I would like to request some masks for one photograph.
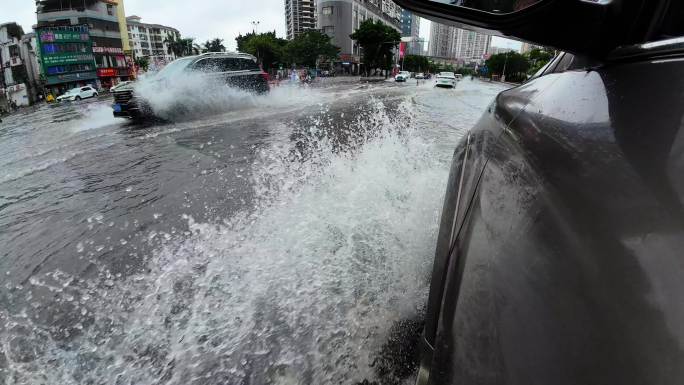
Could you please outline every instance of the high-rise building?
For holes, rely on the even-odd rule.
[[[124,53],[124,43],[121,33],[122,29],[120,17],[119,6],[123,6],[123,0],[85,0],[75,1],[53,0],[36,0],[37,12],[37,33],[43,72],[46,77],[48,86],[55,92],[60,93],[69,88],[87,84],[93,85],[97,88],[107,88],[121,80],[127,80],[131,76],[129,63]]]
[[[168,40],[180,39],[180,34],[177,29],[157,24],[152,24],[142,23],[140,16],[131,16],[126,18],[127,30],[127,34],[133,52],[135,57],[148,57],[151,67],[161,67],[171,61],[176,59],[176,56],[169,48]]]
[[[401,22],[402,24],[401,29],[401,33],[402,37],[409,37],[418,38],[420,30],[420,17],[411,12],[407,10],[402,10],[401,15]]]
[[[361,47],[349,37],[358,28],[361,23],[369,19],[381,22],[392,27],[401,33],[401,21],[402,9],[390,0],[318,0],[318,29],[332,37],[332,43],[341,49],[338,63],[334,63],[335,67],[338,72],[354,74],[358,72],[361,54]]]
[[[539,45],[531,44],[532,43],[523,42],[521,48],[520,52],[523,54],[529,52],[534,49],[543,49],[544,47]]]
[[[316,28],[316,17],[317,13],[316,2],[315,0],[285,0],[285,11],[287,31],[287,39],[290,40],[307,30],[311,30]]]
[[[15,22],[0,24],[0,110],[4,111],[9,109],[10,104],[15,104],[19,106],[29,104],[28,99],[26,85],[27,72],[21,52],[21,39],[23,35],[23,28]]]
[[[453,46],[457,28],[433,22],[431,24],[431,30],[429,46],[429,56],[441,58],[453,58]]]
[[[485,56],[491,43],[491,36],[472,31],[444,25],[433,22],[431,26],[431,40],[429,46],[429,56],[452,59],[456,59],[464,63],[481,63]]]
[[[457,59],[462,60],[467,63],[475,63],[480,64],[488,50],[491,43],[491,36],[468,30],[457,28],[453,49],[453,57]]]

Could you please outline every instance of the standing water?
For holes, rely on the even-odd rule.
[[[0,292],[0,379],[7,384],[278,384],[401,383],[411,381],[413,358],[394,353],[412,354],[427,293],[438,222],[451,154],[455,145],[501,87],[467,80],[454,91],[403,85],[385,84],[368,87],[346,82],[316,89],[279,88],[264,96],[221,95],[232,110],[141,127],[112,118],[107,101],[45,107],[6,119],[0,126],[0,272],[5,277]]]

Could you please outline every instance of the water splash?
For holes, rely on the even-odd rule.
[[[215,223],[199,223],[187,216],[188,231],[166,236],[156,252],[146,257],[143,270],[125,277],[100,266],[95,278],[75,277],[56,271],[34,277],[23,286],[8,288],[0,313],[1,329],[0,378],[7,384],[57,383],[62,384],[297,384],[352,383],[376,377],[376,352],[382,348],[394,322],[415,317],[424,303],[447,167],[432,155],[434,144],[412,128],[412,116],[406,103],[390,114],[379,101],[349,125],[333,131],[326,111],[291,129],[287,137],[259,150],[251,175],[256,198],[252,208]]]

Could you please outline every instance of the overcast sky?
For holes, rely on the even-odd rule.
[[[253,29],[252,21],[259,21],[257,28],[259,32],[275,30],[278,36],[285,37],[284,0],[125,0],[126,16],[136,15],[142,17],[142,22],[161,24],[177,28],[184,37],[195,37],[200,43],[216,37],[223,38],[227,49],[235,49],[235,37],[239,34],[248,32]],[[0,0],[1,7],[0,23],[15,21],[24,27],[25,32],[29,32],[36,21],[35,0]],[[496,37],[492,41],[494,46],[520,48],[520,43]],[[423,19],[421,23],[421,36],[429,40],[430,21]]]

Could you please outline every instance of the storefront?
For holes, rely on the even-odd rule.
[[[72,88],[88,85],[97,86],[97,76],[95,62],[92,49],[92,43],[87,25],[78,25],[76,26],[45,27],[37,29],[37,40],[42,70],[46,80],[46,90],[55,96],[60,95]]]

